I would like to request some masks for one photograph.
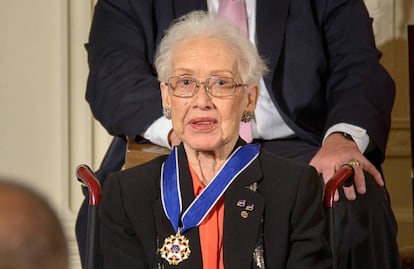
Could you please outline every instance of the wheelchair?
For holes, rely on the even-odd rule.
[[[96,233],[97,217],[97,213],[99,205],[101,199],[102,189],[101,185],[96,176],[89,166],[83,164],[76,167],[76,174],[77,178],[83,185],[87,187],[89,194],[88,219],[87,230],[88,235],[86,243],[85,264],[84,269],[95,269],[95,255],[98,236]],[[342,186],[349,186],[353,184],[353,177],[354,171],[352,165],[344,164],[325,185],[324,198],[323,202],[325,207],[327,219],[327,227],[326,232],[331,248],[333,263],[333,269],[337,269],[337,257],[335,247],[335,230],[334,226],[335,220],[335,202],[334,197],[337,189]]]

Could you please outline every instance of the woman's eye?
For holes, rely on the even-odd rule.
[[[226,87],[230,86],[231,82],[227,79],[218,79],[215,81],[215,85],[221,87]]]

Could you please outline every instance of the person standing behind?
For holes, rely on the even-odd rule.
[[[397,227],[382,177],[381,166],[384,159],[395,92],[393,80],[379,62],[381,53],[376,49],[371,20],[363,0],[267,1],[246,0],[249,39],[256,45],[260,53],[267,61],[270,71],[260,82],[260,94],[253,127],[254,142],[261,143],[262,147],[276,154],[313,165],[326,182],[343,163],[353,163],[355,170],[355,186],[341,190],[336,230],[340,262],[345,265],[352,264],[352,268],[399,268],[399,255],[396,240]],[[174,19],[193,10],[206,10],[217,13],[221,0],[193,0],[189,1],[99,0],[96,6],[87,49],[90,68],[86,97],[94,116],[115,137],[98,173],[102,183],[110,171],[120,170],[123,165],[127,138],[140,143],[150,142],[163,146],[170,147],[178,142],[169,122],[163,118],[156,72],[154,70],[154,54],[164,32]],[[80,248],[83,244],[85,221],[84,209],[80,209],[77,228]]]
[[[258,82],[266,67],[256,49],[240,31],[221,17],[213,16],[201,11],[195,11],[185,15],[171,25],[161,42],[156,57],[156,66],[159,76],[164,116],[172,122],[174,131],[183,142],[173,148],[169,156],[162,156],[142,165],[111,174],[105,182],[99,213],[101,222],[100,242],[102,247],[104,268],[140,269],[149,268],[212,269],[239,269],[243,268],[260,269],[284,269],[288,268],[329,269],[333,267],[328,243],[324,235],[325,217],[321,202],[322,186],[319,176],[313,167],[275,156],[271,153],[261,149],[260,144],[247,144],[239,137],[240,121],[249,122],[256,105],[258,94]]]
[[[0,269],[69,269],[68,260],[68,252],[66,240],[62,227],[56,214],[45,199],[40,195],[31,189],[20,184],[14,183],[8,180],[0,179]]]

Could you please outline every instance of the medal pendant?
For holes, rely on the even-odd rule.
[[[160,250],[160,254],[162,258],[166,260],[170,265],[177,265],[189,257],[191,252],[189,244],[189,240],[179,232],[175,235],[172,235],[166,238],[163,245]]]

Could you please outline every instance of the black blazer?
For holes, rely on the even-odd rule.
[[[383,161],[386,143],[390,126],[390,117],[395,94],[394,83],[386,71],[379,63],[380,53],[376,48],[370,17],[362,0],[257,0],[256,28],[257,44],[260,54],[267,60],[270,71],[264,78],[271,98],[284,120],[295,132],[298,137],[315,145],[319,145],[327,129],[336,123],[343,122],[356,125],[366,129],[372,142],[369,159],[377,165]],[[126,136],[134,138],[148,127],[153,121],[162,116],[159,85],[153,66],[153,60],[156,48],[168,27],[174,19],[192,10],[200,9],[207,10],[206,0],[98,0],[87,47],[90,70],[86,97],[94,115],[110,133],[116,136]]]
[[[235,180],[224,194],[224,217],[223,248],[225,268],[235,269],[252,268],[253,250],[257,241],[260,228],[263,226],[266,268],[272,269],[293,268],[331,268],[330,252],[323,233],[325,223],[322,202],[322,187],[320,179],[313,168],[276,157],[262,150],[258,158],[243,172]],[[128,269],[153,268],[161,260],[157,253],[157,245],[161,246],[165,238],[175,233],[163,210],[160,198],[160,168],[166,156],[162,156],[146,164],[113,174],[106,181],[100,210],[101,228],[101,245],[103,252],[104,268],[117,268]],[[183,209],[187,208],[194,198],[192,183],[184,150],[181,145],[179,149],[180,185],[183,201]],[[203,268],[198,233],[198,228],[193,228],[184,235],[190,240],[191,253],[189,259],[176,266],[169,267],[165,261],[165,268]],[[248,218],[244,219],[239,215],[244,208],[236,206],[237,202],[242,199],[246,200],[248,204],[254,204],[254,210],[249,213]],[[259,188],[254,192],[247,187],[256,182]]]

